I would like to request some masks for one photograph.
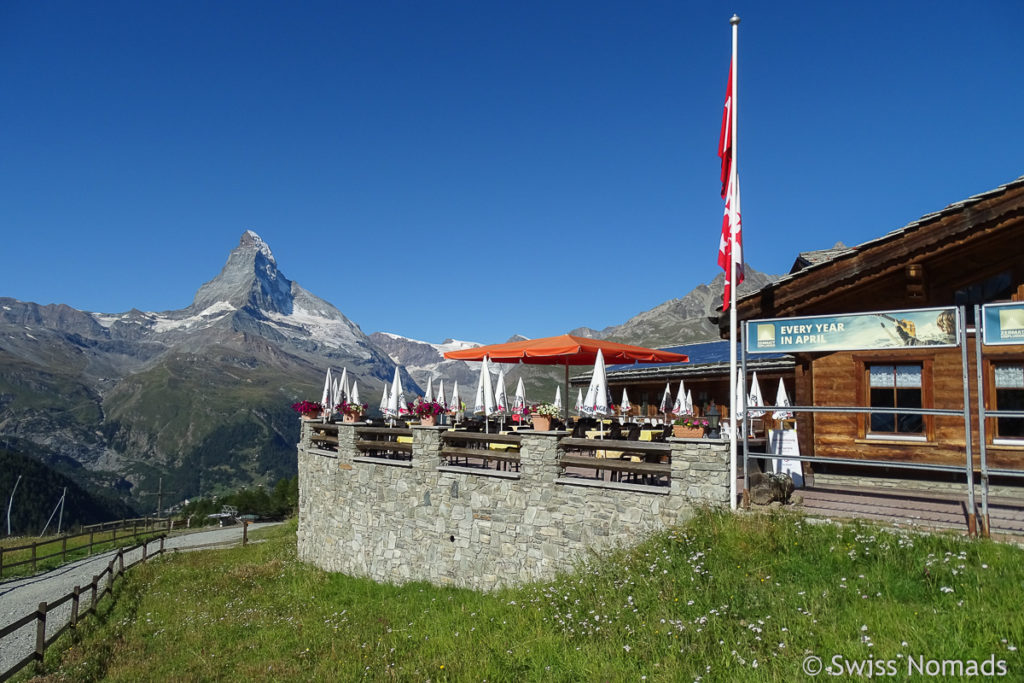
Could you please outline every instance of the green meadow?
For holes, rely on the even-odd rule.
[[[702,510],[687,525],[653,536],[635,547],[584,559],[576,570],[551,581],[488,593],[413,583],[395,586],[324,572],[296,560],[295,520],[255,536],[260,542],[235,549],[175,554],[135,568],[93,617],[48,651],[42,677],[55,681],[221,680],[424,681],[731,681],[858,680],[883,677],[892,680],[985,680],[986,670],[1001,666],[1006,673],[987,680],[1024,680],[1024,663],[1017,648],[1024,645],[1024,550],[1016,546],[943,534],[926,534],[867,523],[814,521],[786,512],[746,515]]]

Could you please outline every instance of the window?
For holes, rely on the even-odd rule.
[[[871,407],[914,408],[922,408],[922,364],[892,365],[880,365],[868,365],[870,394],[869,399]],[[924,436],[924,420],[922,415],[917,415],[877,412],[870,413],[869,434]]]
[[[1024,362],[1014,363],[993,363],[995,394],[995,410],[1018,411],[1024,410]],[[1024,418],[997,417],[995,439],[1024,439]]]
[[[965,324],[971,325],[975,324],[973,305],[989,303],[995,301],[1009,299],[1015,290],[1011,271],[1003,271],[982,281],[973,283],[956,290],[954,294],[954,304],[958,306],[966,306],[966,317]]]

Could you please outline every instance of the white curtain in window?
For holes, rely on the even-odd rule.
[[[870,387],[888,387],[890,388],[894,386],[894,366],[872,365],[870,368]]]
[[[1000,364],[994,366],[995,385],[997,389],[1024,389],[1024,364]]]
[[[915,365],[902,365],[898,366],[886,365],[871,365],[870,370],[870,386],[890,388],[894,387],[905,388],[918,388],[922,386],[921,373],[921,366]]]
[[[916,365],[902,365],[896,367],[896,387],[905,388],[909,387],[918,388],[922,386],[921,373],[921,367]]]

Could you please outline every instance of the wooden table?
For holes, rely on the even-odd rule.
[[[624,451],[614,450],[595,450],[595,458],[606,458],[621,459],[624,454]],[[607,433],[600,430],[589,430],[584,433],[588,439],[603,439],[603,435]],[[639,462],[639,458],[634,456],[632,461]]]

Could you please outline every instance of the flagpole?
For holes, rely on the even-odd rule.
[[[731,400],[735,401],[737,389],[737,330],[736,293],[737,289],[736,272],[736,231],[738,207],[734,197],[729,203],[730,207],[729,265],[730,301],[730,391]],[[737,58],[738,26],[741,18],[734,14],[729,21],[732,27],[731,102],[730,122],[731,126],[731,158],[729,183],[734,189],[734,193],[738,195],[737,180],[738,149],[737,144],[737,103],[738,99],[737,78],[738,65]],[[740,406],[734,406],[732,418],[733,427],[730,431],[730,509],[737,510],[737,432],[741,425],[739,418]]]

